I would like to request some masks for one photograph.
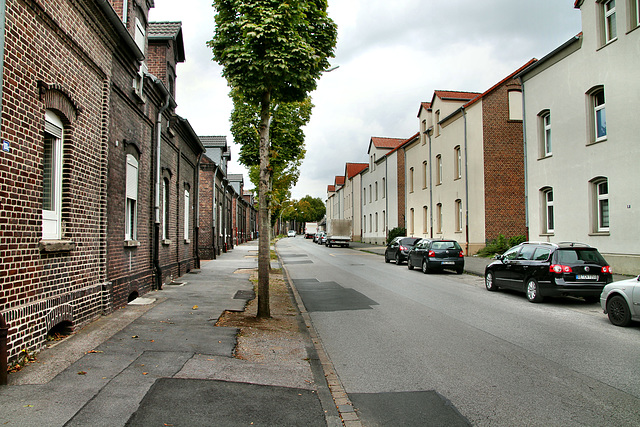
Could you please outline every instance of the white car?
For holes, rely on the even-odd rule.
[[[295,237],[296,235],[296,234],[295,230],[289,230],[288,233],[288,237]]]
[[[640,321],[640,275],[635,278],[614,282],[609,284],[604,287],[600,298],[602,308],[612,324],[618,326],[626,326],[633,320]]]

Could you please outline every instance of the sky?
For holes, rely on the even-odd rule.
[[[343,175],[346,162],[368,162],[367,150],[371,136],[401,138],[408,138],[419,131],[418,110],[421,102],[430,101],[434,90],[446,90],[484,92],[533,58],[541,58],[581,31],[581,13],[574,6],[574,0],[397,0],[328,0],[328,14],[338,25],[338,41],[331,64],[340,67],[323,75],[311,97],[315,106],[311,120],[305,128],[306,157],[302,164],[300,178],[292,193],[293,200],[309,195],[326,200],[327,185],[333,184],[336,175]],[[198,135],[226,135],[233,153],[228,172],[245,175],[245,188],[252,188],[246,169],[237,162],[239,147],[233,143],[229,120],[232,104],[228,96],[229,89],[220,66],[212,60],[212,53],[205,43],[212,38],[215,30],[214,11],[209,0],[157,0],[149,16],[150,21],[182,21],[186,60],[177,67],[176,91],[177,113],[188,120]]]

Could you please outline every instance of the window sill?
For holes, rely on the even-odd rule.
[[[135,240],[125,240],[124,243],[124,247],[137,247],[141,245],[141,244],[139,241]]]
[[[585,145],[589,146],[601,143],[607,141],[608,138],[605,136],[606,137],[592,141],[590,141]]]
[[[184,239],[184,244],[190,244],[191,242],[191,240],[189,239]]]
[[[553,236],[556,234],[552,233],[542,233],[538,236]]]
[[[589,233],[589,236],[610,236],[610,232],[606,231],[601,231],[599,232],[595,232]]]
[[[547,154],[543,156],[538,158],[538,160],[543,160],[553,157],[553,155],[551,154]]]
[[[75,250],[76,245],[73,241],[67,240],[44,240],[44,239],[39,242],[39,249],[43,252],[53,253],[54,252],[69,252]]]
[[[171,240],[167,239],[163,239],[162,242],[163,245],[166,246],[167,246],[171,244]]]
[[[607,41],[599,48],[596,51],[600,50],[605,48],[611,44],[617,41],[619,39],[616,37],[612,39],[608,41]]]

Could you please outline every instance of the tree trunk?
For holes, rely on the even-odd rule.
[[[259,196],[259,233],[258,274],[258,304],[257,317],[262,318],[270,318],[269,290],[270,254],[270,202],[271,194],[270,190],[271,172],[269,164],[270,145],[269,136],[270,114],[270,93],[266,91],[261,102],[261,119],[259,131],[260,135],[260,144],[259,149],[260,165],[259,186],[258,190]]]

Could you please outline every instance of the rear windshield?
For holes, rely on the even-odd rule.
[[[457,250],[461,250],[461,248],[458,243],[457,241],[443,241],[439,242],[433,242],[432,245],[432,249],[437,250],[445,250],[450,249]]]
[[[561,249],[557,251],[558,261],[559,264],[580,264],[591,263],[601,265],[606,265],[606,261],[596,249]]]
[[[405,238],[401,239],[400,244],[404,246],[413,246],[415,245],[417,241],[422,240],[419,238],[407,237],[409,238]]]

